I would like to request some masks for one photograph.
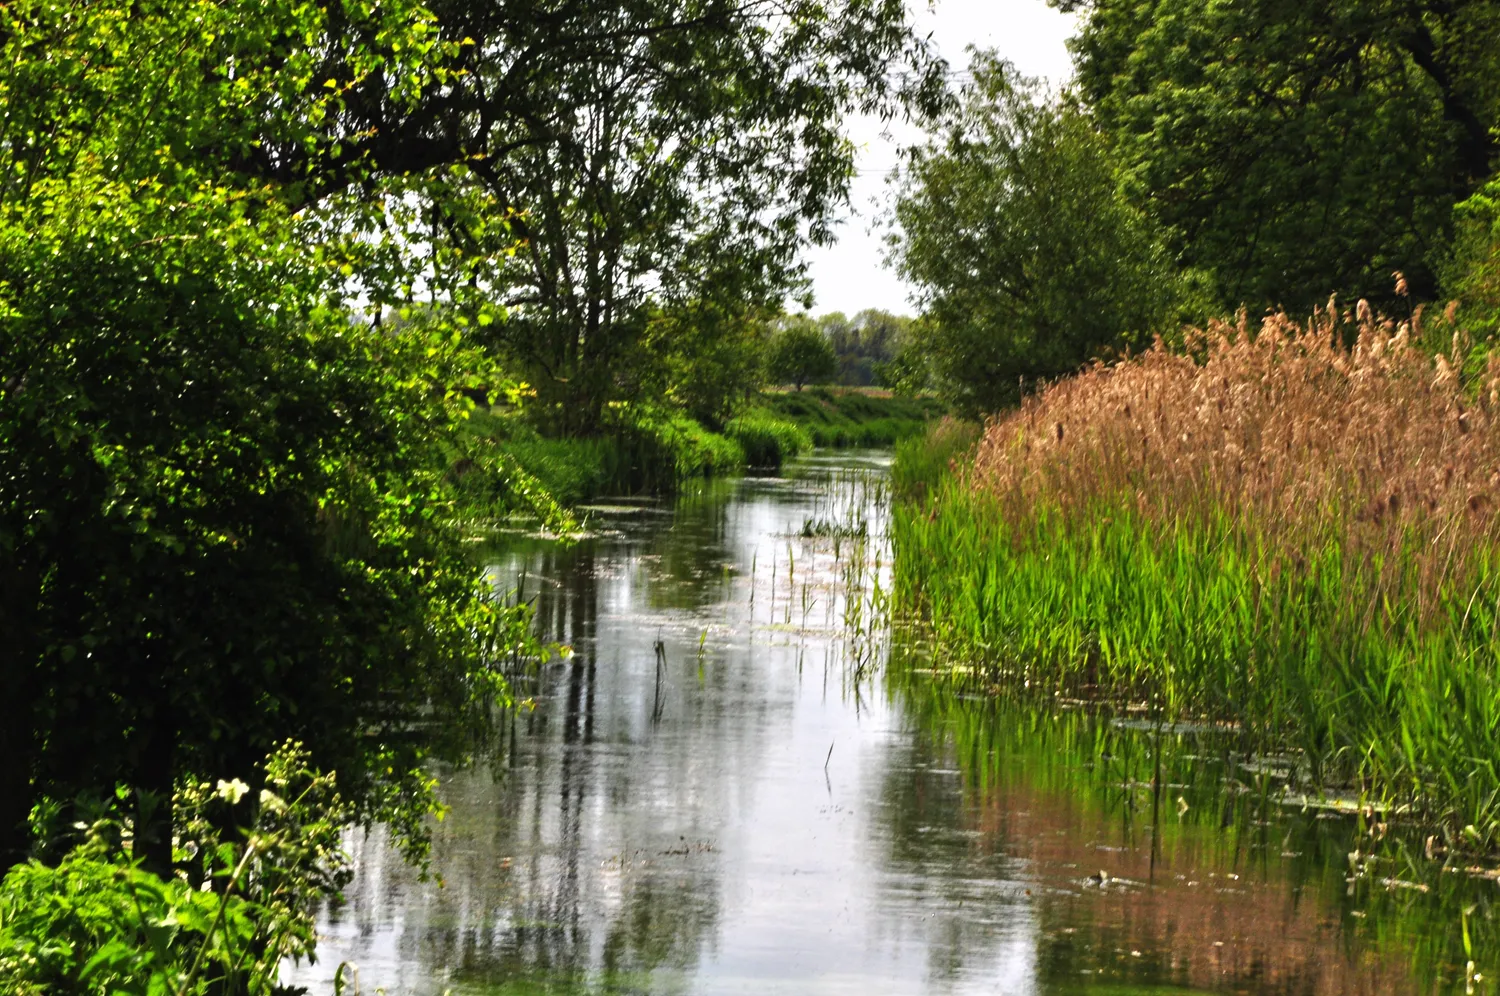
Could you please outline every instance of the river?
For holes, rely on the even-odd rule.
[[[378,830],[352,838],[356,872],[345,902],[323,912],[319,963],[290,970],[286,982],[330,993],[336,966],[348,962],[360,993],[883,994],[1428,993],[1490,984],[1461,948],[1462,918],[1486,916],[1495,884],[1414,867],[1377,868],[1357,855],[1374,821],[1274,802],[1263,770],[1245,766],[1223,745],[1062,708],[1042,712],[923,689],[921,675],[883,668],[893,643],[885,605],[891,554],[885,538],[887,455],[848,453],[805,458],[782,475],[712,483],[672,500],[621,500],[588,509],[591,536],[571,546],[517,535],[495,549],[495,582],[535,599],[540,628],[575,652],[515,681],[523,706],[488,762],[443,780],[448,816],[435,829],[431,879],[400,863]]]

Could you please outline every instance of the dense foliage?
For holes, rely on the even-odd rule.
[[[164,879],[141,869],[125,848],[131,843],[132,824],[106,812],[85,825],[79,843],[53,866],[35,860],[14,868],[0,886],[0,984],[13,996],[129,994],[143,996],[273,992],[284,959],[310,957],[314,948],[313,903],[335,894],[349,876],[341,843],[341,821],[350,816],[331,776],[308,769],[305,750],[288,743],[273,753],[260,770],[263,788],[253,796],[255,818],[230,838],[217,829],[225,813],[252,807],[250,787],[239,780],[184,784],[179,791],[179,851],[195,856],[194,875]]]
[[[1081,109],[1056,101],[992,55],[979,52],[957,102],[936,122],[933,142],[912,151],[895,211],[901,233],[894,246],[899,271],[918,287],[924,322],[921,355],[954,405],[970,413],[992,411],[1019,398],[1024,380],[1067,374],[1095,356],[1145,342],[1176,315],[1180,281],[1150,219],[1120,196],[1108,140]]]
[[[1211,273],[1220,307],[1282,305],[1301,312],[1334,291],[1377,299],[1389,295],[1391,271],[1403,270],[1419,297],[1437,293],[1433,267],[1445,253],[1452,205],[1468,196],[1493,171],[1500,114],[1500,6],[1489,0],[1399,3],[1334,0],[1245,4],[1166,0],[1060,0],[1059,7],[1084,10],[1081,35],[1073,42],[1079,95],[1117,145],[1132,196],[1165,225],[1182,263]]]
[[[1455,209],[1456,228],[1452,251],[1446,259],[1443,275],[1445,289],[1455,295],[1460,303],[1465,325],[1479,338],[1490,341],[1500,329],[1500,177],[1493,179]]]
[[[828,338],[815,321],[805,315],[795,315],[784,318],[769,344],[765,362],[765,376],[769,383],[779,385],[792,385],[799,391],[809,383],[824,383],[833,379],[838,370],[838,359]]]
[[[39,3],[6,7],[4,96],[13,131],[0,154],[0,453],[0,548],[5,549],[0,619],[14,636],[0,653],[6,707],[0,841],[5,867],[21,858],[51,812],[67,825],[75,800],[112,795],[117,784],[130,785],[137,808],[136,854],[158,873],[171,868],[171,796],[179,776],[243,775],[285,737],[305,738],[320,765],[341,769],[357,812],[390,816],[412,831],[429,798],[422,760],[466,748],[412,732],[417,713],[438,707],[451,714],[454,735],[481,721],[498,686],[478,673],[494,639],[514,643],[522,617],[493,603],[443,522],[441,476],[433,445],[463,408],[446,384],[450,345],[389,338],[348,318],[340,303],[342,248],[336,240],[309,241],[317,222],[288,212],[281,190],[236,185],[226,164],[260,132],[292,128],[329,112],[336,96],[313,96],[305,62],[288,63],[275,36],[326,28],[327,11],[218,5],[110,6]],[[421,41],[428,26],[420,12],[392,6],[383,31]],[[366,51],[363,71],[377,71],[382,58]]]

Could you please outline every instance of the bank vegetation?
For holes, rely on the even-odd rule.
[[[1420,309],[1402,322],[1331,302],[1303,323],[1282,314],[1210,325],[1174,347],[1160,341],[1139,356],[1059,381],[987,425],[975,446],[896,516],[897,590],[930,617],[943,660],[970,681],[1139,706],[1166,720],[1204,717],[1242,731],[1248,745],[1300,748],[1303,780],[1436,817],[1473,844],[1495,845],[1500,830],[1500,491],[1500,357],[1473,350],[1448,313],[1426,323]]]

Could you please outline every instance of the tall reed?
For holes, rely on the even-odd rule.
[[[1124,363],[1097,366],[1032,396],[1018,411],[989,425],[967,464],[921,502],[903,505],[894,522],[897,597],[927,613],[951,660],[975,666],[986,682],[1137,698],[1170,716],[1205,715],[1239,724],[1248,740],[1303,747],[1310,779],[1353,786],[1439,818],[1473,846],[1500,842],[1500,644],[1500,424],[1500,364],[1493,360],[1467,391],[1456,368],[1468,345],[1455,337],[1449,356],[1418,348],[1420,315],[1404,325],[1375,319],[1363,303],[1351,314],[1329,306],[1304,325],[1278,314],[1260,323],[1219,324],[1189,336],[1186,351],[1157,346]]]

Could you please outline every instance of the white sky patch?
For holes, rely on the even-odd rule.
[[[892,194],[885,179],[898,161],[900,148],[920,142],[922,132],[900,121],[885,122],[860,116],[850,122],[850,136],[859,147],[856,175],[835,246],[808,249],[806,253],[814,296],[813,314],[841,311],[851,315],[866,308],[877,308],[900,314],[912,314],[911,288],[884,264],[883,235]],[[1054,87],[1063,85],[1072,73],[1065,40],[1075,32],[1076,15],[1061,14],[1041,0],[938,0],[930,6],[921,0],[908,3],[919,34],[930,34],[939,54],[950,62],[950,72],[962,72],[968,67],[967,46],[995,49],[1027,76],[1045,77]]]

